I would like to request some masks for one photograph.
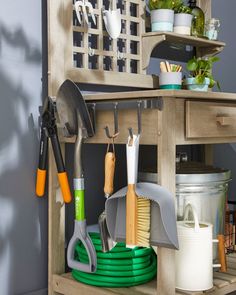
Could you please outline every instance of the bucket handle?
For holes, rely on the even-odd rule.
[[[190,203],[189,203],[185,206],[184,211],[184,220],[187,220],[189,212],[190,211],[192,212],[194,220],[195,226],[195,232],[199,232],[200,228],[199,224],[199,220],[198,218],[196,209],[194,205]]]

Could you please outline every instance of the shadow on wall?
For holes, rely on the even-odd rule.
[[[41,68],[41,51],[37,48],[38,45],[27,39],[22,28],[11,31],[0,23],[0,132],[0,221],[0,277],[1,295],[24,294],[30,288],[42,287],[42,282],[47,281],[46,263],[39,266],[40,257],[42,258],[42,251],[46,252],[43,241],[47,241],[47,233],[41,231],[41,225],[47,221],[46,210],[46,201],[42,202],[37,201],[34,197],[35,170],[36,164],[35,155],[38,148],[38,139],[37,130],[34,124],[33,114],[31,112],[36,102],[37,106],[40,102],[33,99],[29,86],[26,82],[31,70]],[[39,275],[39,270],[45,273],[44,277],[37,282],[37,275]],[[32,77],[31,82],[35,82],[36,77]]]

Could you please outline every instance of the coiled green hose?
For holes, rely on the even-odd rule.
[[[129,287],[146,283],[151,280],[156,276],[157,268],[157,262],[156,255],[152,248],[143,248],[137,247],[133,249],[126,248],[124,243],[118,243],[110,252],[104,253],[102,252],[100,236],[98,233],[89,233],[95,247],[97,255],[97,269],[96,273],[86,273],[75,270],[72,271],[72,276],[77,280],[83,283],[95,286],[106,287]],[[88,262],[88,257],[85,249],[82,243],[80,241],[76,247],[75,251],[76,255],[75,259],[79,260],[84,263]]]

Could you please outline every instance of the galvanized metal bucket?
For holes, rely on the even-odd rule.
[[[183,220],[184,216],[184,208],[189,202],[195,206],[199,220],[213,224],[213,238],[216,239],[218,234],[224,234],[225,218],[225,212],[226,198],[228,190],[228,184],[231,179],[231,173],[230,171],[203,165],[199,163],[181,163],[180,167],[177,167],[176,182],[176,200],[177,220]],[[157,173],[152,173],[147,172],[143,173],[139,173],[139,181],[157,183]],[[213,256],[214,260],[217,256],[217,246],[215,246]]]

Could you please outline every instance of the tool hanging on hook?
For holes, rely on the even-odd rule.
[[[82,18],[81,15],[83,16],[84,20],[87,25],[89,24],[88,15],[89,14],[91,15],[94,25],[96,25],[96,20],[92,4],[89,1],[85,0],[80,0],[75,2],[74,6],[76,14],[79,24],[83,23],[82,22]]]

